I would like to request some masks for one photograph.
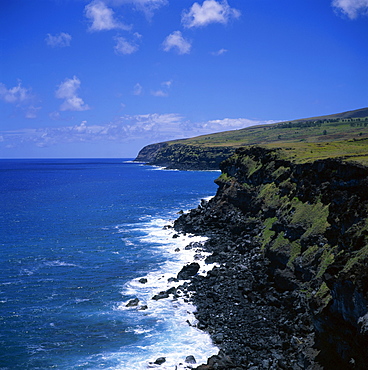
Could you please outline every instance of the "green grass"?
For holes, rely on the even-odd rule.
[[[263,248],[271,241],[275,234],[275,231],[271,230],[272,226],[277,220],[276,216],[272,218],[269,218],[264,221],[264,228],[260,240]]]
[[[328,287],[325,282],[323,282],[316,293],[316,298],[320,300],[322,304],[322,307],[326,307],[332,298],[332,297],[330,293],[330,289]]]
[[[291,203],[293,208],[295,209],[290,221],[290,224],[301,224],[307,229],[303,236],[303,237],[307,237],[311,235],[323,234],[329,225],[327,221],[329,205],[325,205],[319,202],[312,204],[300,202],[297,198],[294,198]]]
[[[333,158],[341,158],[346,161],[353,161],[368,165],[368,117],[360,117],[359,115],[368,113],[367,109],[321,117],[272,124],[248,127],[243,129],[210,134],[187,139],[170,141],[169,144],[182,144],[206,147],[222,147],[235,148],[253,145],[258,145],[270,148],[281,148],[285,159],[298,163],[310,162],[318,159]]]

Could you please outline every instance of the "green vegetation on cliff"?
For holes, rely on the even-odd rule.
[[[254,126],[238,130],[234,130],[156,144],[143,148],[136,159],[159,165],[165,165],[189,170],[192,165],[196,169],[212,169],[222,160],[234,152],[238,148],[256,145],[268,148],[283,148],[283,158],[298,163],[304,163],[326,158],[341,158],[346,161],[353,161],[368,165],[368,108],[325,116],[283,122],[266,125]],[[151,148],[151,155],[147,155],[147,148]],[[182,163],[186,162],[184,168]]]
[[[216,196],[207,203],[203,202],[197,209],[181,216],[177,225],[185,223],[187,232],[202,233],[216,239],[212,246],[220,258],[224,257],[222,269],[232,285],[243,291],[243,284],[238,284],[247,273],[240,255],[249,261],[249,251],[261,259],[264,263],[254,265],[254,270],[261,269],[267,276],[267,285],[264,281],[257,288],[268,296],[274,290],[286,298],[290,294],[295,297],[302,297],[313,320],[316,348],[321,349],[319,360],[326,369],[366,369],[368,360],[368,167],[361,164],[348,162],[340,158],[328,158],[304,161],[302,157],[288,159],[284,149],[252,145],[236,149],[235,153],[220,164],[222,173],[215,182],[219,185]],[[289,301],[259,298],[260,305],[289,305]],[[301,312],[301,304],[289,308],[296,315]],[[302,323],[289,328],[291,333],[296,332]],[[240,266],[242,271],[237,275],[233,274]],[[302,335],[299,339],[301,344],[306,338]],[[245,297],[249,299],[247,289]]]
[[[271,260],[275,270],[288,269],[301,289],[317,302],[320,310],[327,306],[333,295],[331,292],[339,281],[353,281],[359,291],[368,297],[367,279],[368,275],[368,197],[365,190],[368,180],[368,169],[360,164],[350,164],[340,159],[321,159],[307,163],[286,160],[283,149],[269,149],[253,146],[248,148],[240,148],[229,158],[221,164],[222,175],[216,181],[220,187],[219,194],[227,194],[227,201],[241,208],[244,213],[252,219],[256,218],[261,226],[260,231],[256,237],[263,253]],[[242,198],[249,200],[241,207]]]

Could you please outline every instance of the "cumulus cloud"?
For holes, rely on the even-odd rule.
[[[107,7],[105,3],[99,0],[95,0],[88,4],[85,8],[85,13],[86,17],[90,20],[91,24],[89,28],[90,31],[99,31],[117,29],[130,30],[131,26],[126,25],[123,23],[115,19],[114,12],[112,9]]]
[[[195,27],[200,27],[205,26],[211,23],[219,23],[226,24],[230,19],[235,18],[239,18],[241,14],[239,10],[230,7],[226,0],[221,1],[211,0],[205,0],[202,5],[196,2],[192,6],[188,11],[184,11],[182,15],[182,22],[184,26],[188,28]]]
[[[114,48],[116,54],[127,55],[135,53],[139,48],[139,46],[135,43],[127,41],[126,38],[120,36],[115,38],[116,42],[116,44]]]
[[[358,17],[358,15],[363,14],[368,14],[368,0],[333,0],[332,3],[333,7],[340,11],[351,19],[354,19]]]
[[[190,53],[191,47],[191,43],[185,39],[180,31],[175,31],[168,36],[167,36],[163,43],[163,47],[164,51],[169,51],[172,49],[176,50],[178,54],[186,54]]]
[[[37,113],[42,107],[37,107],[32,104],[36,104],[36,100],[35,96],[31,93],[31,89],[28,89],[22,86],[21,82],[18,82],[18,85],[11,88],[7,88],[3,83],[0,83],[0,100],[1,100],[7,103],[14,104],[17,108],[23,114],[25,118],[37,118]]]
[[[60,111],[68,111],[66,110],[75,111],[83,111],[91,109],[87,104],[85,104],[83,100],[78,96],[77,91],[80,87],[81,81],[75,76],[71,79],[67,79],[59,85],[57,91],[56,89],[55,96],[59,99],[64,99],[64,101],[60,107]]]
[[[14,87],[8,89],[3,83],[0,83],[0,99],[6,102],[7,103],[12,103],[17,104],[25,102],[31,99],[32,97],[31,90],[24,87],[22,87],[21,82],[18,82],[18,85]]]
[[[47,45],[53,47],[66,47],[70,46],[70,43],[72,38],[70,34],[62,32],[63,33],[58,34],[54,36],[50,34],[47,34],[47,36],[45,40]]]

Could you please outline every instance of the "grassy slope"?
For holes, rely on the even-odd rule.
[[[283,148],[284,157],[299,163],[307,162],[312,160],[335,157],[341,157],[348,161],[353,161],[368,165],[368,108],[333,115],[290,121],[268,125],[254,126],[242,129],[200,136],[189,139],[170,141],[170,145],[176,143],[209,147],[220,147],[225,146],[234,148],[251,145],[259,145],[271,148]]]

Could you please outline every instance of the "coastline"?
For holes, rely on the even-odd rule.
[[[368,233],[367,212],[368,199],[366,191],[368,180],[368,168],[359,164],[345,163],[339,159],[328,159],[302,164],[287,161],[276,151],[256,147],[241,150],[221,164],[222,174],[215,182],[219,187],[215,197],[177,219],[174,226],[177,231],[207,236],[206,250],[213,254],[206,260],[221,265],[203,278],[194,276],[190,287],[197,310],[198,326],[208,332],[221,350],[219,355],[197,369],[305,369],[364,370],[368,359],[367,237]]]
[[[152,344],[156,347],[155,353],[148,358],[142,358],[139,363],[124,362],[124,366],[131,369],[157,368],[162,370],[183,369],[192,369],[194,365],[205,361],[207,357],[218,352],[218,349],[208,334],[197,327],[197,321],[194,315],[196,308],[191,298],[192,292],[189,286],[190,280],[189,276],[183,276],[178,280],[179,274],[185,265],[195,263],[199,265],[198,276],[205,276],[208,270],[212,269],[215,264],[207,264],[203,261],[211,254],[204,251],[203,244],[207,238],[197,235],[177,233],[173,226],[173,221],[161,219],[155,221],[155,227],[143,238],[157,241],[157,250],[161,253],[168,256],[167,262],[156,270],[144,274],[128,282],[123,288],[122,294],[126,297],[116,309],[130,313],[133,321],[135,316],[144,316],[146,320],[155,320],[161,322],[165,326],[164,341],[154,335]]]
[[[320,369],[313,359],[317,353],[313,347],[314,341],[313,328],[307,303],[302,294],[290,291],[279,293],[267,278],[267,261],[260,252],[258,245],[252,246],[250,241],[258,230],[249,230],[246,234],[238,235],[228,232],[224,228],[215,230],[198,225],[199,218],[204,217],[211,206],[211,201],[202,202],[200,206],[176,220],[174,226],[177,232],[204,235],[208,237],[203,247],[212,254],[205,261],[218,264],[205,276],[193,276],[187,290],[191,291],[191,299],[197,308],[195,315],[198,321],[197,327],[209,333],[214,343],[219,349],[219,353],[209,358],[206,363],[194,368],[199,370],[224,369]],[[217,220],[229,226],[231,222],[235,225],[242,215],[234,214],[231,220]],[[239,251],[238,245],[243,245],[247,240],[245,248]]]

